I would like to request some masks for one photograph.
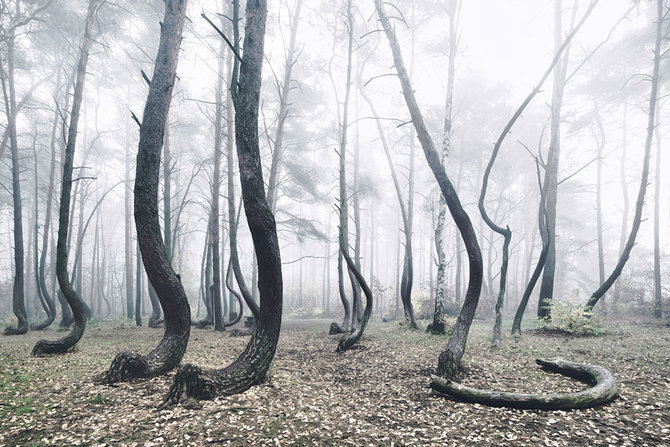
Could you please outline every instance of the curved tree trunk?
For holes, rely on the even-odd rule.
[[[243,303],[243,299],[241,295],[235,291],[232,282],[232,265],[229,260],[228,264],[225,283],[227,290],[237,299],[239,308],[240,310],[233,319],[228,322],[224,323],[225,327],[229,327],[235,325],[241,320],[242,316]]]
[[[373,306],[373,297],[372,292],[360,271],[356,266],[355,263],[347,253],[343,251],[343,255],[347,263],[348,267],[354,274],[362,289],[362,290],[366,297],[366,303],[362,318],[360,323],[356,329],[352,334],[345,334],[340,340],[336,352],[342,352],[349,349],[359,341],[363,334],[372,312]]]
[[[603,284],[594,292],[586,304],[585,311],[590,312],[597,303],[615,282],[621,273],[632,251],[642,219],[642,214],[649,174],[650,157],[656,122],[656,111],[658,98],[661,54],[661,44],[665,38],[663,24],[665,18],[663,0],[657,0],[657,11],[656,38],[654,50],[653,70],[651,80],[651,90],[649,102],[647,132],[644,149],[643,167],[634,216],[630,233],[627,242],[613,271]]]
[[[441,393],[456,397],[467,402],[476,403],[497,407],[506,407],[522,409],[563,410],[589,408],[602,405],[615,399],[618,392],[616,381],[611,373],[604,368],[592,365],[572,362],[559,359],[549,360],[536,359],[536,362],[545,370],[562,374],[590,384],[591,388],[578,392],[569,393],[531,394],[513,393],[479,389],[467,386],[435,376],[431,377],[431,388]]]
[[[41,330],[51,325],[55,319],[56,315],[56,310],[54,298],[49,292],[45,278],[45,267],[48,248],[52,205],[55,180],[56,152],[56,146],[59,111],[55,108],[51,132],[51,139],[50,146],[51,154],[48,189],[47,188],[46,208],[44,221],[42,249],[39,260],[39,265],[37,275],[38,286],[49,308],[46,319],[42,322],[31,326],[31,330]],[[60,84],[60,74],[57,80],[57,84]]]
[[[184,393],[195,398],[210,399],[218,395],[228,395],[242,392],[259,383],[264,379],[275,353],[281,326],[283,288],[280,253],[274,217],[268,205],[263,182],[258,136],[258,115],[267,5],[266,0],[247,1],[243,59],[239,71],[239,83],[234,75],[231,86],[240,86],[233,90],[236,112],[235,116],[237,149],[244,207],[258,262],[260,303],[260,317],[246,349],[232,364],[222,370],[204,371],[192,365],[185,365],[178,373],[164,402],[177,402]]]
[[[445,350],[440,354],[437,371],[438,375],[453,378],[457,376],[461,360],[465,350],[469,329],[475,314],[481,290],[483,269],[481,253],[474,229],[469,217],[461,205],[460,200],[441,163],[439,154],[429,134],[422,115],[417,104],[408,74],[403,62],[397,39],[384,10],[382,0],[375,0],[375,6],[391,48],[395,67],[402,86],[403,94],[426,159],[436,179],[445,198],[447,205],[464,241],[468,254],[470,269],[468,288],[464,303]]]
[[[584,23],[599,1],[595,0],[591,2],[589,7],[580,21],[558,47],[557,51],[550,64],[537,84],[515,112],[496,141],[484,174],[478,205],[482,218],[489,228],[503,237],[502,258],[499,292],[495,307],[495,318],[492,345],[499,346],[501,342],[502,311],[506,289],[507,273],[509,261],[509,247],[512,237],[512,233],[508,225],[504,228],[495,223],[488,214],[485,207],[485,200],[490,174],[504,140],[527,106],[538,93],[558,62],[574,36]]]
[[[67,269],[68,265],[67,238],[69,227],[69,219],[73,166],[78,126],[85,82],[86,70],[92,40],[91,36],[94,17],[98,7],[98,0],[89,0],[83,40],[77,70],[67,143],[63,165],[63,172],[59,213],[59,222],[57,246],[57,260],[56,267],[59,286],[73,314],[74,320],[74,326],[72,330],[66,337],[55,341],[41,340],[36,343],[32,351],[32,355],[61,354],[70,350],[82,337],[86,327],[86,306],[74,289],[68,277]]]
[[[103,380],[107,384],[141,377],[150,377],[166,373],[178,365],[184,354],[190,334],[190,307],[183,287],[168,258],[160,228],[157,198],[158,194],[161,151],[175,78],[184,19],[188,0],[166,0],[157,57],[146,103],[140,133],[134,193],[134,207],[137,235],[144,265],[150,282],[156,291],[165,315],[165,332],[160,344],[146,356],[125,352],[117,354]]]

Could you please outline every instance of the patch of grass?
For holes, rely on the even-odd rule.
[[[92,404],[100,404],[98,405],[106,404],[108,401],[107,397],[104,396],[100,394],[97,394],[96,396],[91,399],[88,400],[87,403]]]

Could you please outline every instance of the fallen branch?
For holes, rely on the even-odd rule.
[[[602,405],[615,399],[618,391],[616,381],[609,371],[599,366],[567,361],[559,359],[549,360],[536,359],[536,363],[545,370],[562,374],[593,385],[584,391],[568,393],[533,394],[503,392],[474,388],[446,379],[436,376],[431,376],[431,388],[441,393],[449,395],[470,403],[477,403],[489,406],[525,409],[562,410],[588,408]]]

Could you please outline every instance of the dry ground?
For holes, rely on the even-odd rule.
[[[358,349],[336,355],[337,336],[327,336],[328,320],[304,322],[287,322],[267,382],[243,394],[204,402],[187,401],[170,409],[157,409],[174,375],[112,387],[92,384],[93,377],[105,369],[119,350],[149,351],[158,341],[162,331],[135,327],[119,321],[91,325],[75,352],[60,357],[34,358],[28,354],[39,337],[55,338],[63,334],[52,330],[15,337],[0,336],[0,446],[77,445],[149,446],[176,445],[497,445],[553,446],[594,445],[670,445],[670,328],[648,324],[612,327],[607,335],[595,338],[569,338],[526,333],[519,342],[507,337],[502,348],[489,349],[490,323],[474,324],[464,362],[466,368],[464,382],[478,386],[531,392],[581,389],[583,385],[566,378],[542,372],[533,364],[536,357],[556,357],[599,364],[610,369],[619,381],[620,397],[607,407],[575,411],[534,411],[493,408],[457,402],[432,394],[427,384],[446,339],[404,330],[395,323],[373,323]],[[184,361],[207,367],[219,367],[233,360],[248,338],[231,338],[224,334],[194,329]]]

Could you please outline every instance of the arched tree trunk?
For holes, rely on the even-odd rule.
[[[73,314],[74,320],[74,326],[72,330],[66,337],[55,341],[41,340],[36,343],[32,351],[32,355],[60,354],[69,351],[82,337],[86,327],[86,306],[74,289],[69,279],[67,270],[68,266],[67,237],[70,228],[69,219],[73,166],[79,120],[85,82],[86,70],[92,38],[92,28],[95,14],[98,8],[98,0],[89,0],[83,40],[77,70],[67,143],[63,166],[57,247],[57,260],[56,264],[57,276],[60,288]]]
[[[366,297],[366,304],[360,324],[352,334],[346,334],[340,339],[336,352],[342,352],[351,348],[354,344],[358,342],[362,336],[366,327],[373,309],[373,297],[372,292],[360,271],[356,266],[355,263],[347,253],[343,251],[343,255],[347,263],[348,267],[352,270]]]
[[[528,394],[503,392],[473,388],[435,376],[431,377],[431,388],[439,392],[458,398],[467,402],[476,403],[497,407],[506,407],[522,409],[563,410],[589,408],[602,405],[615,399],[618,392],[616,381],[611,373],[602,367],[586,364],[571,362],[559,359],[549,360],[536,359],[536,363],[545,370],[562,374],[587,383],[592,386],[583,391],[568,393],[538,394]]]
[[[408,74],[403,62],[398,42],[393,29],[385,12],[382,0],[375,0],[375,6],[391,48],[395,67],[402,86],[403,94],[426,159],[436,179],[445,198],[447,205],[464,241],[468,254],[470,269],[469,283],[464,303],[445,350],[440,354],[437,371],[440,376],[452,378],[457,376],[467,340],[469,329],[475,314],[481,290],[483,267],[481,253],[474,229],[469,217],[463,208],[456,192],[441,163],[439,154],[429,134],[422,115],[417,104]]]
[[[168,113],[172,97],[172,91],[176,78],[176,71],[187,4],[187,0],[166,0],[157,57],[141,124],[134,193],[134,205],[136,229],[143,261],[149,280],[155,289],[164,312],[166,325],[164,335],[158,346],[146,356],[125,352],[118,353],[103,379],[104,383],[114,383],[140,377],[150,377],[166,373],[178,365],[184,354],[190,334],[190,308],[184,289],[169,260],[161,233],[157,200],[158,192],[161,152]]]
[[[260,304],[260,317],[246,349],[232,364],[222,370],[204,371],[192,365],[187,365],[180,369],[166,398],[165,402],[177,402],[184,393],[195,398],[210,399],[218,395],[228,395],[242,392],[263,381],[274,356],[281,326],[282,306],[282,283],[281,260],[274,217],[268,205],[263,182],[258,136],[258,115],[267,5],[265,0],[247,1],[245,19],[244,55],[239,70],[239,79],[234,75],[232,84],[236,111],[235,119],[237,148],[244,206],[258,261]],[[234,20],[239,15],[233,14]]]

